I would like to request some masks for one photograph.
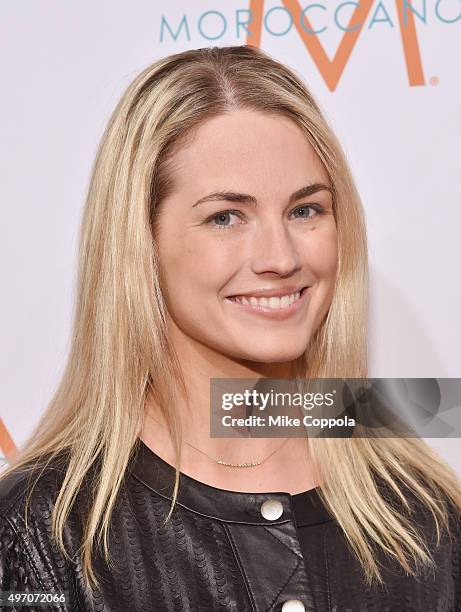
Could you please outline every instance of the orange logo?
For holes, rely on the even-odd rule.
[[[360,0],[357,5],[351,17],[348,27],[349,31],[345,32],[333,59],[330,60],[316,34],[307,30],[313,31],[311,24],[299,5],[298,0],[283,0],[284,7],[289,11],[298,32],[306,48],[324,79],[326,84],[330,91],[335,90],[373,4],[373,0]],[[413,13],[409,11],[405,14],[404,4],[408,5],[408,0],[396,0],[396,5],[403,48],[409,82],[411,86],[425,85],[423,70]],[[253,17],[248,26],[249,33],[246,41],[248,45],[260,47],[264,7],[264,0],[250,0],[250,13]]]

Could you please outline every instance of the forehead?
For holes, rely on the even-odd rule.
[[[246,110],[239,110],[209,119],[199,126],[188,140],[174,155],[174,161],[178,171],[177,177],[177,188],[192,190],[194,194],[203,195],[202,191],[211,188],[241,188],[264,197],[270,190],[271,198],[280,193],[280,197],[286,197],[287,193],[309,182],[328,182],[328,175],[321,161],[300,128],[290,118]]]

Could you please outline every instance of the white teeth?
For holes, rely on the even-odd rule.
[[[258,298],[253,296],[249,297],[241,296],[232,298],[239,303],[267,308],[275,310],[286,308],[295,302],[300,296],[300,291],[299,291],[292,294],[279,297],[272,297],[268,298],[264,297]]]

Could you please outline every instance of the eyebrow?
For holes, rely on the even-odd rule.
[[[230,191],[218,191],[209,194],[199,199],[193,206],[194,207],[205,202],[214,201],[229,201],[257,206],[257,200],[255,196],[242,193],[238,193]],[[325,190],[332,193],[332,189],[328,184],[322,183],[311,183],[299,189],[292,194],[289,199],[290,204],[320,191]]]

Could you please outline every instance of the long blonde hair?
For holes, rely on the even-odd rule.
[[[78,276],[71,348],[63,377],[41,420],[2,478],[17,467],[26,467],[41,461],[42,469],[64,450],[69,463],[52,513],[52,530],[60,549],[68,557],[63,540],[63,527],[84,480],[92,473],[94,494],[80,549],[87,583],[100,584],[92,568],[92,550],[102,542],[109,565],[108,529],[112,510],[143,425],[145,401],[149,390],[166,418],[177,456],[175,489],[168,519],[176,501],[179,483],[181,428],[175,410],[173,385],[180,385],[186,395],[180,360],[170,346],[166,331],[166,307],[160,286],[160,268],[156,248],[156,218],[161,202],[173,189],[172,160],[175,152],[201,122],[234,109],[245,108],[289,117],[302,129],[324,165],[334,189],[334,210],[338,234],[338,270],[334,296],[328,313],[297,365],[297,375],[304,377],[367,377],[366,331],[368,280],[366,233],[361,202],[344,153],[311,93],[296,74],[255,47],[240,46],[191,50],[166,57],[147,67],[126,90],[110,119],[97,152],[81,227]],[[433,561],[426,544],[412,525],[410,513],[401,512],[381,496],[375,477],[382,477],[408,510],[404,487],[410,488],[431,514],[438,532],[450,526],[445,497],[461,508],[460,484],[454,472],[420,439],[410,438],[310,439],[308,448],[322,475],[321,496],[341,527],[361,563],[368,583],[382,580],[372,549],[373,542],[412,574]]]

